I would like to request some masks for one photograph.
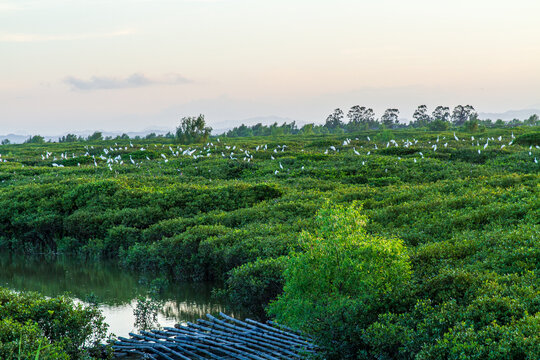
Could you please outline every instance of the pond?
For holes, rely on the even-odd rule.
[[[118,336],[127,336],[129,332],[135,332],[145,327],[171,326],[204,317],[208,313],[215,314],[221,311],[226,311],[226,307],[212,299],[211,291],[215,284],[206,283],[186,284],[174,283],[165,287],[163,291],[156,292],[156,283],[160,283],[152,278],[146,279],[137,274],[127,271],[114,264],[106,262],[85,262],[67,257],[27,257],[10,254],[0,254],[0,286],[17,291],[35,291],[50,297],[67,294],[79,302],[97,304],[102,311],[109,326],[109,332]]]

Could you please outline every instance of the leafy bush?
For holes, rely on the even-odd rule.
[[[526,133],[519,136],[513,141],[517,144],[519,144],[529,146],[540,146],[540,132],[529,132],[531,133]]]
[[[365,346],[361,338],[360,330],[375,321],[378,314],[388,310],[398,302],[411,277],[411,269],[405,247],[401,241],[396,239],[386,239],[368,235],[364,229],[366,219],[353,204],[348,207],[337,206],[333,207],[327,206],[319,211],[316,218],[316,227],[313,233],[302,232],[301,243],[304,252],[292,255],[286,270],[284,292],[270,307],[270,312],[280,322],[312,334],[327,352],[327,358],[357,358]]]
[[[213,292],[216,297],[224,299],[234,309],[247,311],[259,318],[266,318],[265,312],[266,306],[282,292],[284,283],[283,273],[286,267],[287,261],[286,257],[277,258],[257,259],[256,261],[247,263],[231,270],[227,279],[224,288]]]
[[[67,297],[47,298],[34,293],[14,293],[8,290],[0,288],[0,332],[0,354],[2,359],[16,359],[20,355],[24,358],[34,357],[40,347],[40,359],[87,359],[102,351],[100,343],[105,338],[107,326],[104,321],[103,315],[95,308],[76,305]],[[19,345],[22,349],[19,354]]]

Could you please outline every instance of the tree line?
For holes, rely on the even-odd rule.
[[[346,115],[348,122],[344,121],[345,115],[344,111],[338,107],[328,115],[324,124],[320,125],[309,123],[299,128],[294,120],[290,123],[285,122],[279,126],[277,122],[270,125],[264,125],[260,123],[250,126],[243,124],[224,133],[224,137],[240,137],[265,136],[327,134],[353,133],[358,131],[406,128],[415,128],[436,131],[443,131],[452,128],[463,128],[468,131],[474,132],[487,128],[524,126],[540,126],[540,118],[536,113],[523,120],[516,119],[506,122],[501,119],[494,121],[490,119],[479,119],[478,114],[472,105],[457,105],[451,112],[448,106],[437,106],[430,114],[426,105],[419,105],[413,114],[413,120],[407,124],[399,122],[399,108],[387,108],[380,118],[376,118],[374,110],[365,106],[355,105],[350,108]],[[150,133],[144,137],[138,136],[131,138],[125,133],[116,137],[104,136],[102,132],[97,131],[85,138],[71,133],[58,138],[58,143],[68,143],[88,141],[117,140],[134,140],[175,139],[180,143],[194,143],[207,141],[211,135],[213,129],[207,125],[203,114],[195,117],[183,117],[175,132],[169,132],[165,134]],[[23,143],[36,144],[42,144],[53,140],[46,141],[42,135],[32,135]],[[4,139],[0,144],[5,145],[11,144],[9,139]]]
[[[175,134],[169,132],[166,134],[161,134],[151,133],[143,137],[139,136],[130,137],[129,135],[125,134],[114,136],[104,136],[102,132],[96,130],[94,133],[86,137],[80,136],[70,133],[58,138],[57,142],[52,140],[53,139],[46,140],[43,136],[39,135],[35,135],[31,136],[23,142],[26,144],[39,144],[56,142],[61,143],[69,143],[91,141],[116,140],[140,140],[144,139],[149,140],[161,138],[175,138]],[[2,145],[6,145],[10,144],[10,140],[5,138],[2,142]]]
[[[488,119],[479,119],[478,114],[472,105],[457,105],[452,111],[446,106],[438,106],[430,113],[426,105],[419,105],[413,115],[413,120],[407,124],[399,122],[399,108],[388,108],[378,119],[373,109],[359,105],[355,105],[350,108],[346,115],[342,109],[338,108],[328,115],[324,124],[320,125],[309,123],[299,128],[294,121],[290,123],[264,125],[260,123],[252,126],[248,126],[243,124],[228,131],[224,136],[231,137],[238,137],[301,134],[307,135],[311,134],[346,133],[368,130],[407,128],[415,128],[436,131],[443,131],[452,128],[464,128],[468,131],[476,131],[486,128],[523,126],[540,126],[540,117],[535,114],[524,120],[514,119],[508,122],[499,119],[495,121]]]
[[[90,141],[117,140],[144,140],[175,139],[181,143],[194,143],[208,140],[213,128],[207,126],[203,114],[196,117],[183,117],[175,132],[168,132],[165,134],[157,134],[154,132],[150,133],[143,137],[139,136],[130,137],[128,134],[124,133],[115,137],[111,136],[104,136],[102,132],[96,131],[92,134],[86,137],[80,136],[70,133],[58,138],[58,143],[69,143]],[[40,144],[55,142],[51,139],[47,140],[41,135],[33,135],[24,141],[25,144]],[[11,140],[5,139],[0,143],[3,145],[9,145]]]

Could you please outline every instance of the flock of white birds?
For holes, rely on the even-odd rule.
[[[471,146],[476,148],[479,155],[490,146],[501,150],[507,147],[513,146],[515,137],[513,133],[506,140],[501,136],[475,139],[474,135],[469,138],[460,138],[454,133],[453,138],[448,139],[444,136],[437,136],[436,140],[420,143],[415,138],[397,141],[392,139],[384,143],[374,141],[368,136],[364,139],[355,138],[353,147],[353,140],[348,138],[344,140],[340,147],[330,146],[324,150],[324,154],[338,153],[352,149],[352,153],[356,156],[363,156],[362,166],[367,164],[371,151],[391,147],[418,148],[417,157],[413,157],[413,163],[416,163],[425,156],[420,149],[428,148],[435,153],[441,147],[447,148],[453,144],[470,141]],[[170,145],[154,145],[153,154],[160,153],[160,157],[156,160],[160,163],[168,163],[170,159],[185,157],[196,159],[217,156],[234,160],[249,162],[254,161],[253,154],[259,152],[270,153],[270,159],[276,162],[275,176],[284,171],[288,171],[278,159],[278,153],[286,151],[287,145],[277,145],[271,148],[266,144],[258,145],[251,149],[243,149],[234,145],[227,145],[217,138],[216,143],[208,142],[202,148],[194,147],[183,148],[179,146],[174,147]],[[63,168],[62,160],[83,157],[91,158],[90,165],[97,168],[104,165],[111,171],[120,166],[130,165],[140,167],[144,162],[155,161],[146,155],[142,161],[138,155],[136,161],[129,151],[139,151],[143,153],[149,150],[143,147],[134,146],[131,141],[128,146],[120,146],[116,143],[112,146],[104,147],[98,150],[94,145],[84,147],[86,153],[77,155],[75,153],[69,154],[65,152],[57,154],[47,151],[41,155],[42,161],[53,161],[51,166],[57,168]],[[528,153],[534,163],[538,164],[537,157],[532,155],[540,146],[530,146]],[[0,155],[0,162],[7,162],[7,160]],[[78,162],[76,166],[82,166]],[[300,168],[304,171],[304,165]]]

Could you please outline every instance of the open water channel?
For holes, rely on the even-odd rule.
[[[156,287],[151,285],[153,278],[146,279],[139,274],[134,274],[108,262],[85,262],[67,257],[27,257],[10,254],[0,254],[0,286],[17,291],[35,291],[50,297],[66,294],[74,298],[77,302],[94,303],[101,309],[109,326],[109,332],[119,336],[127,336],[129,332],[135,332],[144,327],[171,326],[203,317],[208,313],[215,314],[226,309],[224,305],[212,299],[211,292],[214,284],[204,283],[171,284],[159,293],[151,292]]]

